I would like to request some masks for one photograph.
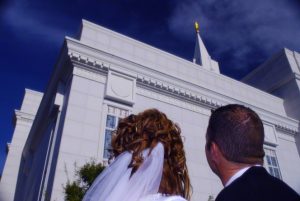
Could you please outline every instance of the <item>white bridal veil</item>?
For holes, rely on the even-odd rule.
[[[162,144],[159,142],[149,155],[149,149],[145,149],[142,154],[143,154],[144,161],[135,173],[130,177],[131,172],[132,168],[127,168],[130,163],[132,156],[131,152],[125,152],[119,155],[103,172],[103,173],[98,176],[92,185],[87,192],[83,200],[84,201],[137,201],[146,196],[149,195],[157,194],[158,192],[162,176],[163,167],[164,159],[164,148]]]

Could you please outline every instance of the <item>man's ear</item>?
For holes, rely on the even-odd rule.
[[[211,157],[214,162],[217,163],[219,162],[222,157],[223,159],[223,155],[221,151],[220,150],[219,146],[214,142],[211,143],[210,151]]]

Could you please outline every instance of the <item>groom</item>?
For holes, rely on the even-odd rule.
[[[216,201],[295,201],[300,201],[300,196],[284,182],[272,176],[262,167],[263,163],[264,153],[263,145],[264,141],[264,130],[262,122],[257,114],[249,108],[239,105],[229,105],[218,108],[211,115],[206,135],[206,154],[209,165],[213,172],[219,177],[225,188],[217,195]]]

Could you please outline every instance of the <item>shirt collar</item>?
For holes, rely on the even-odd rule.
[[[232,176],[226,183],[224,187],[227,187],[228,186],[234,181],[243,175],[248,169],[252,167],[253,166],[247,166],[249,167],[245,167],[241,169]],[[252,165],[255,166],[262,166],[260,165],[256,164],[258,165]]]

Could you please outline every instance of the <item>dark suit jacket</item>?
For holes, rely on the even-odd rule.
[[[220,192],[215,201],[300,201],[300,197],[295,191],[282,181],[272,176],[262,167],[257,167],[255,166],[248,169],[242,176],[238,178]]]

